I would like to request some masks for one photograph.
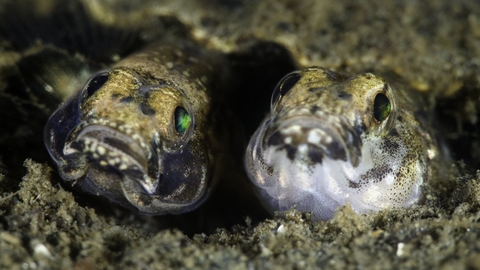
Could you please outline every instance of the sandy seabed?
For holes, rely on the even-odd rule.
[[[145,1],[143,8],[133,7],[130,16],[148,13],[174,17],[184,24],[194,37],[210,48],[230,53],[242,44],[258,40],[278,44],[286,49],[295,61],[285,67],[319,65],[350,74],[369,72],[381,74],[395,74],[403,83],[427,96],[439,120],[438,135],[444,137],[452,152],[453,160],[447,174],[433,179],[425,187],[425,204],[406,209],[393,209],[366,215],[357,215],[348,206],[339,210],[331,221],[313,222],[309,216],[292,210],[269,217],[256,208],[262,207],[249,196],[243,198],[239,190],[236,199],[216,195],[199,210],[184,216],[143,217],[135,215],[100,198],[79,193],[62,183],[48,159],[38,134],[31,134],[28,126],[14,126],[15,133],[1,134],[0,197],[0,269],[168,269],[173,268],[232,269],[299,268],[360,269],[430,268],[437,269],[476,269],[480,267],[480,175],[476,171],[480,162],[477,126],[480,91],[480,6],[476,1],[349,1],[249,1],[245,0],[183,1]],[[211,209],[228,203],[235,199],[234,205],[250,205],[232,217],[211,214],[201,217]],[[28,143],[30,137],[38,146],[12,149],[4,145],[20,141]],[[100,14],[108,19],[112,15],[99,7]],[[0,65],[8,53],[1,50]],[[9,112],[3,106],[2,117],[9,117]],[[122,12],[131,8],[124,2]],[[245,178],[240,171],[235,179]],[[223,218],[236,221],[222,223]],[[250,215],[248,207],[256,210]],[[265,55],[270,55],[266,44]],[[228,211],[236,211],[233,205]]]

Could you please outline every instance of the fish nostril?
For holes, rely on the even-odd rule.
[[[133,97],[129,96],[125,97],[124,97],[120,99],[120,102],[123,103],[131,103],[133,101]]]
[[[140,109],[144,115],[151,116],[151,115],[155,115],[156,111],[147,103],[146,102],[142,102],[140,105]]]

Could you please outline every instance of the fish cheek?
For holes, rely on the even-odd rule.
[[[172,203],[177,204],[192,204],[188,207],[194,208],[202,200],[199,200],[205,192],[208,186],[210,176],[206,173],[210,171],[211,163],[208,157],[206,149],[199,149],[200,145],[195,145],[197,141],[190,141],[186,146],[176,153],[165,153],[161,158],[164,169],[162,173],[158,190],[159,196]],[[188,167],[184,165],[189,164]]]
[[[51,156],[59,167],[64,163],[60,160],[64,159],[63,149],[70,133],[81,121],[81,115],[78,106],[78,95],[68,101],[54,112],[50,117],[44,129],[44,143]]]

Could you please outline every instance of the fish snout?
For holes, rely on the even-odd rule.
[[[129,188],[136,189],[142,193],[153,194],[157,191],[159,177],[155,177],[159,174],[158,165],[158,161],[153,160],[156,156],[151,148],[140,135],[132,131],[128,134],[117,130],[113,128],[101,125],[88,125],[80,130],[72,141],[66,148],[81,154],[86,158],[88,167],[95,167],[95,170],[88,170],[88,177],[92,179],[116,178],[120,178],[124,185],[128,183]]]
[[[297,160],[308,163],[309,165],[320,164],[326,159],[347,161],[348,159],[353,164],[358,163],[359,156],[361,152],[361,142],[359,134],[346,121],[336,118],[316,119],[312,117],[297,117],[282,122],[278,127],[266,140],[266,148],[274,147],[279,151],[285,150],[288,158],[292,161]]]

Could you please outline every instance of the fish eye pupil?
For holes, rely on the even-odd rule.
[[[380,93],[376,95],[374,102],[373,110],[373,114],[374,118],[378,121],[383,121],[388,118],[391,112],[391,104],[387,96],[383,94]]]
[[[108,75],[104,74],[100,75],[99,75],[91,79],[86,87],[86,97],[90,97],[91,96],[99,89],[103,86],[108,79]]]
[[[191,123],[191,117],[190,115],[183,107],[177,106],[174,113],[175,121],[175,127],[176,131],[182,134],[188,129]]]
[[[277,103],[280,98],[287,94],[300,79],[301,78],[301,74],[297,71],[288,74],[281,79],[275,88],[272,95],[271,104],[272,108]]]

